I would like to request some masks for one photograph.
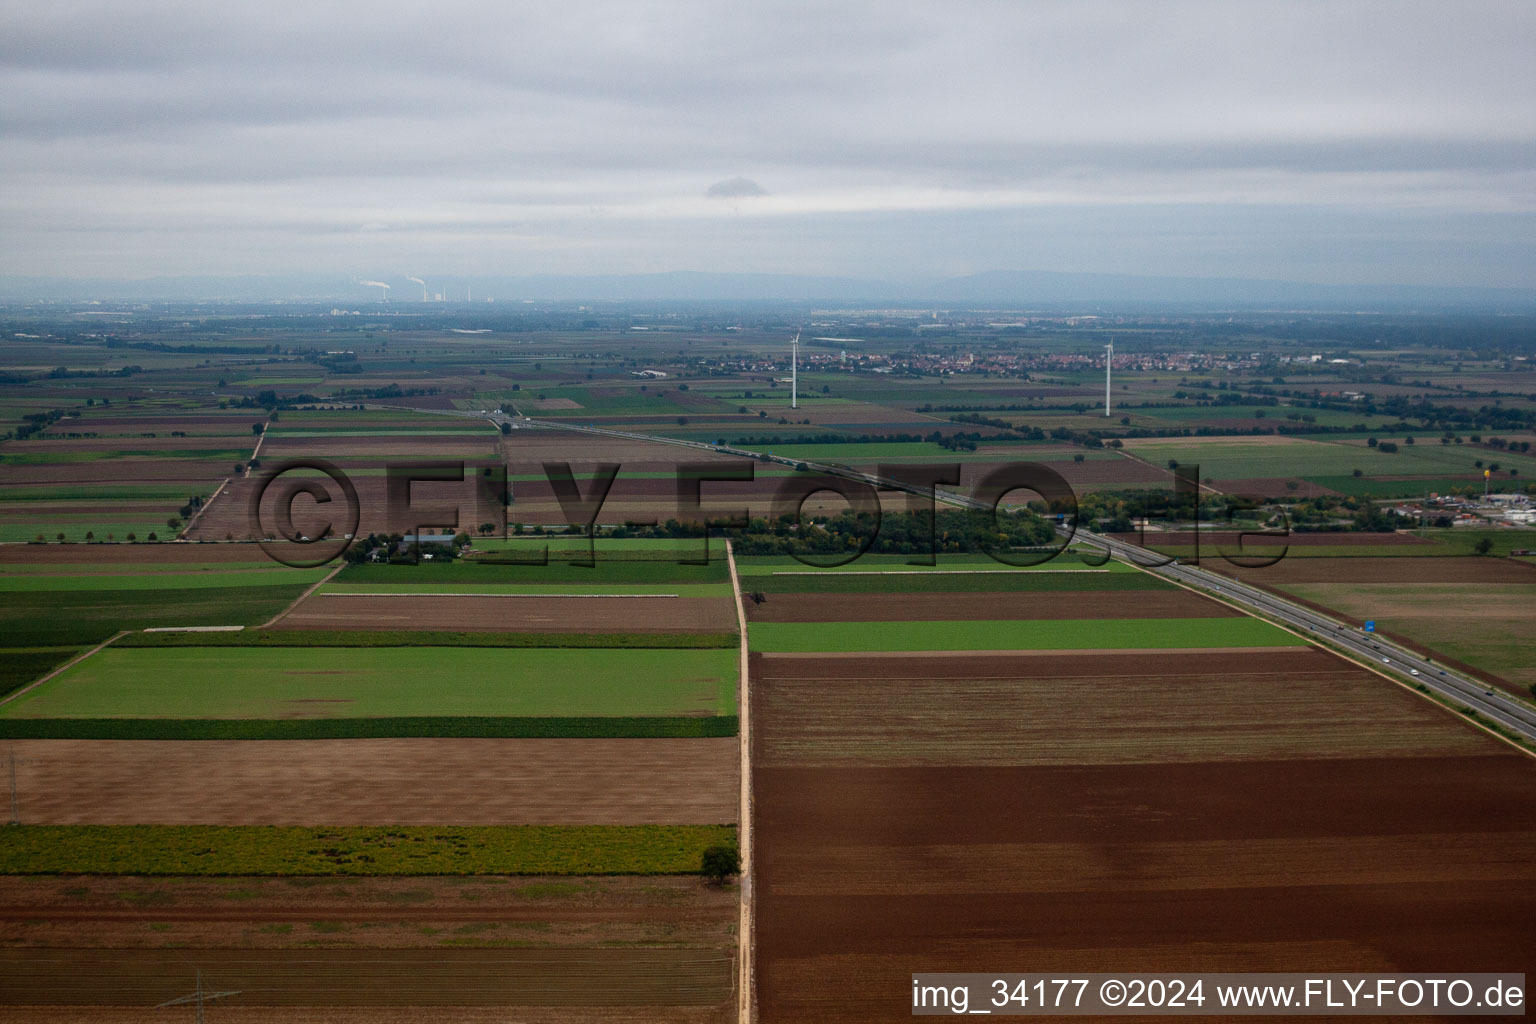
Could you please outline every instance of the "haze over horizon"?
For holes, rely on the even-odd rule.
[[[1371,286],[1536,289],[1536,63],[1529,59],[1536,9],[1521,3],[1133,3],[760,5],[729,11],[701,4],[538,7],[302,5],[241,9],[167,2],[132,10],[95,1],[9,10],[0,17],[0,234],[0,277],[95,280],[244,276],[388,279],[397,297],[453,279],[713,272],[877,281],[937,281],[1011,270]]]

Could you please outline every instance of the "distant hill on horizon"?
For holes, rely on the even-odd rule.
[[[903,281],[791,275],[681,271],[649,274],[601,275],[472,276],[432,281],[432,291],[444,288],[462,306],[467,286],[477,305],[492,297],[497,301],[739,303],[994,307],[1012,309],[1083,307],[1198,307],[1208,309],[1284,309],[1330,311],[1442,311],[1454,309],[1536,312],[1536,289],[1395,285],[1352,285],[1235,278],[1193,278],[1030,271],[994,271],[952,278]],[[352,307],[378,302],[380,291],[346,277],[249,275],[243,276],[168,276],[139,279],[85,279],[0,276],[0,301],[150,300],[232,302],[334,302]],[[420,307],[417,286],[401,277],[390,292],[392,302]]]

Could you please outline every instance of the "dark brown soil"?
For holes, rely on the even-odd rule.
[[[531,632],[727,632],[736,629],[735,611],[730,598],[562,596],[477,594],[473,596],[389,594],[370,595],[316,592],[276,623],[278,629],[343,629]],[[665,594],[666,586],[657,585],[656,592]]]
[[[962,658],[753,659],[759,997],[763,1021],[894,1021],[908,1018],[913,971],[1431,971],[1454,962],[1522,972],[1536,955],[1536,829],[1536,764],[1413,696],[1322,652]],[[1148,750],[1134,723],[1143,731],[1225,736],[1226,757],[1170,748],[1135,765],[1103,763],[1116,746]],[[962,731],[950,746],[922,743],[922,735],[958,711],[973,715],[974,749],[1015,748],[1022,764],[968,763]],[[1371,742],[1342,756],[1301,755],[1309,730],[1291,728],[1310,713],[1321,728],[1342,717],[1341,743],[1364,730]],[[1116,702],[1135,708],[1124,729],[1048,730],[1025,742],[1034,719],[1049,711],[1064,722],[1115,718]],[[979,663],[997,673],[992,696],[968,692]],[[1010,671],[1017,691],[1036,690],[1033,709],[1007,697]],[[1046,764],[1037,744],[1058,742],[1064,759]],[[1408,727],[1417,737],[1383,757]],[[1398,723],[1371,732],[1371,716]],[[1295,743],[1297,753],[1255,754]],[[841,763],[817,764],[835,750]]]

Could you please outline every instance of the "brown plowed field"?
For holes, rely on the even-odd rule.
[[[0,485],[28,484],[93,483],[186,483],[192,491],[214,486],[232,471],[235,460],[122,458],[75,463],[24,465],[0,465]],[[231,445],[248,453],[249,445]]]
[[[685,1006],[667,1005],[580,1007],[517,1006],[513,1017],[506,1007],[454,1006],[451,1018],[453,1024],[661,1024],[726,1024],[736,1020],[735,998],[715,1006]],[[417,1024],[444,1018],[418,1006],[373,1006],[369,1007],[307,1006],[298,1013],[293,1009],[228,1004],[228,999],[210,1003],[209,1018],[223,1024]],[[11,1008],[11,1018],[29,1024],[167,1024],[169,1010],[99,1006],[19,1006]]]
[[[1033,620],[1108,618],[1188,618],[1234,616],[1240,614],[1229,607],[1183,590],[1155,591],[1117,591],[1028,593],[1024,592],[1001,592],[822,594],[767,594],[762,604],[746,603],[748,620],[763,622]]]
[[[734,961],[731,949],[644,948],[345,950],[319,948],[286,950],[197,950],[194,962],[183,949],[0,950],[0,991],[9,1005],[90,1004],[153,1006],[189,992],[197,968],[210,984],[242,993],[217,1005],[242,1006],[581,1006],[684,1005],[717,1007],[731,999]]]
[[[561,597],[485,594],[472,596],[391,594],[370,595],[316,592],[277,622],[280,629],[352,629],[529,632],[735,632],[735,610],[729,598],[642,597]],[[654,588],[664,594],[665,584]]]
[[[764,1022],[896,1021],[910,1016],[910,972],[1009,970],[1133,971],[1436,970],[1453,961],[1521,972],[1536,956],[1536,829],[1536,764],[1401,688],[1318,650],[1289,652],[915,659],[753,658],[759,998]]]
[[[850,676],[843,658],[820,662],[832,671],[810,680],[803,673],[818,660],[754,656],[754,700],[759,711],[779,724],[780,736],[756,759],[759,766],[1159,764],[1194,760],[1212,762],[1424,753],[1467,755],[1487,748],[1486,741],[1426,703],[1349,663],[1321,653],[1304,669],[1279,667],[1284,655],[1249,655],[1243,669],[1201,673],[1199,660],[1152,652],[1114,670],[1107,665],[1091,675],[1056,675],[1050,658],[1027,658],[1011,672],[996,675],[999,659],[968,655],[945,660],[943,675],[932,671],[937,660],[866,659],[863,676]]]
[[[471,478],[461,482],[425,482],[412,485],[412,505],[392,521],[386,495],[387,481],[383,475],[361,475],[350,471],[356,467],[341,462],[338,467],[351,481],[357,494],[360,518],[357,534],[415,532],[417,526],[431,527],[448,524],[456,514],[460,529],[472,531],[483,521],[500,522],[499,508],[478,493],[478,486]],[[262,484],[262,472],[232,481],[222,494],[204,510],[195,527],[188,534],[188,539],[214,541],[251,539],[248,504],[253,491]],[[294,498],[291,511],[295,530],[314,536],[329,522],[339,534],[345,531],[349,516],[342,489],[327,478],[315,477],[332,500],[322,505],[303,493]],[[293,482],[286,473],[272,482],[261,503],[261,524],[275,537],[278,526],[275,511],[278,499]],[[266,463],[267,451],[262,452],[267,469],[275,468],[276,459]]]
[[[232,544],[220,543],[74,544],[0,544],[0,564],[59,565],[122,564],[155,566],[194,563],[251,563],[247,567],[268,568],[277,566],[260,547],[251,543]],[[279,548],[280,554],[298,551],[290,545]]]
[[[14,740],[20,817],[24,822],[62,824],[384,825],[391,824],[654,824],[735,822],[738,809],[738,746],[735,738],[675,739],[400,739],[269,741]]]
[[[1285,559],[1265,568],[1237,568],[1219,560],[1211,560],[1208,568],[1260,584],[1279,585],[1290,583],[1336,582],[1357,584],[1382,583],[1536,583],[1536,567],[1506,558],[1480,557],[1416,557],[1368,557]]]
[[[40,876],[0,878],[0,944],[7,948],[64,949],[164,947],[272,950],[311,944],[353,949],[421,949],[474,946],[576,947],[657,945],[715,949],[729,945],[737,909],[734,887],[712,885],[695,876],[633,877],[507,877],[501,876],[362,878],[233,878]]]

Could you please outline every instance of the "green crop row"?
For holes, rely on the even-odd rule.
[[[599,717],[531,717],[424,716],[271,720],[251,719],[149,719],[103,718],[0,719],[0,739],[203,740],[296,740],[435,737],[444,738],[536,738],[540,739],[673,738],[689,739],[736,736],[738,728],[737,715],[713,716]]]
[[[95,825],[17,825],[0,831],[0,874],[76,874],[170,876],[480,875],[650,875],[698,873],[705,848],[736,844],[733,825],[443,826],[341,827]]]
[[[656,633],[512,632],[287,630],[269,629],[232,632],[189,632],[133,633],[121,638],[115,646],[141,648],[198,647],[294,647],[339,648],[414,647],[468,647],[570,649],[729,649],[738,645],[737,633]]]

